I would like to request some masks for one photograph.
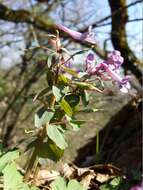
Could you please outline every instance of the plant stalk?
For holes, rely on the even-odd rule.
[[[99,161],[99,151],[100,147],[99,142],[99,132],[98,130],[96,137],[96,151],[95,160],[97,164]]]
[[[34,166],[36,160],[37,154],[36,148],[35,147],[33,151],[29,162],[28,165],[25,176],[24,180],[25,179],[26,182],[29,178],[31,173]]]

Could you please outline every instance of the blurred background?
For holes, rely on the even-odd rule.
[[[97,46],[93,47],[91,51],[95,52],[97,61],[105,60],[108,52],[115,49],[120,51],[125,60],[123,64],[122,72],[130,75],[132,88],[128,94],[123,94],[111,85],[107,85],[106,90],[104,94],[91,94],[91,103],[97,111],[94,114],[80,115],[81,118],[86,117],[88,122],[78,133],[69,132],[68,139],[70,146],[63,159],[67,162],[73,161],[80,166],[87,166],[94,163],[95,147],[95,137],[98,130],[101,130],[101,147],[102,155],[101,160],[104,162],[111,162],[122,168],[125,172],[132,169],[141,169],[141,127],[142,105],[142,79],[143,57],[143,38],[142,34],[143,28],[143,0],[104,0],[100,1],[96,0],[24,0],[0,0],[0,135],[5,147],[13,147],[20,144],[22,140],[29,137],[25,130],[31,130],[34,126],[34,112],[39,105],[32,100],[32,95],[39,91],[46,86],[46,75],[43,71],[43,67],[47,61],[47,56],[44,50],[34,47],[41,46],[50,47],[49,44],[48,34],[56,34],[55,28],[57,24],[62,24],[71,29],[81,32],[86,32],[91,25],[97,42]],[[61,40],[63,44],[71,53],[79,50],[85,49],[90,46],[74,40],[69,36],[60,31]],[[77,55],[74,59],[75,65],[79,66],[83,64],[85,55]]]

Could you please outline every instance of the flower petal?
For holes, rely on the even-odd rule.
[[[96,40],[94,39],[93,35],[90,35],[92,34],[88,32],[84,33],[81,33],[70,29],[60,24],[57,25],[57,26],[59,30],[61,30],[65,32],[70,35],[70,36],[76,40],[84,42],[87,42],[92,44],[96,44]]]

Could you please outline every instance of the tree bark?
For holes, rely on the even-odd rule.
[[[142,85],[142,72],[138,67],[136,64],[141,64],[141,61],[138,59],[130,48],[127,41],[126,24],[128,19],[128,15],[126,7],[126,0],[117,0],[119,1],[112,0],[108,0],[110,6],[112,17],[112,26],[111,37],[113,45],[115,49],[120,51],[125,60],[123,66],[125,70],[126,71],[130,70],[137,78]],[[123,11],[118,11],[116,10],[120,9]]]

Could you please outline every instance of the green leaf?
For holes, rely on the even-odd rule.
[[[74,70],[69,68],[62,65],[62,67],[66,72],[75,77],[78,78],[78,73]]]
[[[53,54],[49,55],[48,54],[47,64],[48,68],[50,68],[52,64],[52,62]]]
[[[41,190],[37,187],[31,187],[30,190]],[[24,188],[23,190],[25,190]]]
[[[30,187],[26,184],[22,183],[20,189],[21,190],[31,190],[31,188],[28,188]],[[10,190],[10,189],[9,188],[9,190]],[[18,190],[19,190],[19,189],[18,188]]]
[[[100,190],[113,190],[111,186],[109,186],[106,184],[100,186]]]
[[[77,120],[74,118],[72,118],[66,115],[66,118],[71,126],[73,127],[73,131],[78,131],[80,128],[81,124],[85,123],[85,121],[81,120]]]
[[[119,176],[114,178],[108,183],[100,186],[100,189],[103,190],[119,190],[121,188],[122,190],[121,186],[123,181],[123,178]]]
[[[69,86],[65,86],[62,90],[62,92],[64,95],[69,93]]]
[[[38,127],[42,127],[40,126],[47,124],[45,123],[49,123],[52,118],[54,115],[54,114],[53,110],[48,109],[44,107],[43,107],[39,109],[35,115],[35,126]]]
[[[110,184],[105,184],[100,186],[100,190],[119,190],[120,189],[120,185],[118,186],[114,186]],[[124,187],[125,187],[125,186],[124,185]],[[122,188],[121,187],[121,189],[122,189]]]
[[[74,180],[70,180],[67,187],[67,190],[86,190],[78,181],[73,179]]]
[[[64,151],[60,149],[60,148],[56,146],[56,144],[49,140],[48,142],[44,143],[41,145],[40,146],[40,147],[37,152],[38,156],[42,158],[47,158],[56,162],[57,161],[61,158],[64,152]]]
[[[31,189],[27,184],[23,183],[22,182],[20,189],[21,190],[31,190]],[[35,189],[38,190],[40,189]],[[19,189],[18,188],[18,190],[19,190]]]
[[[89,77],[89,75],[85,72],[79,72],[78,74],[78,78],[81,79],[88,79]]]
[[[85,82],[73,81],[72,83],[74,84],[81,89],[89,90],[96,91],[102,93],[102,91],[93,85]]]
[[[0,143],[0,157],[2,155],[3,151],[3,145],[4,144]]]
[[[66,95],[64,98],[66,101],[72,108],[77,106],[78,105],[80,101],[80,97],[78,95],[74,94],[68,94],[70,95]]]
[[[119,186],[120,185],[122,181],[122,177],[115,177],[114,180],[113,178],[109,184],[114,187]]]
[[[58,80],[58,82],[62,84],[67,85],[72,81],[64,75],[60,74],[62,75],[59,75]]]
[[[77,111],[79,105],[80,99],[80,97],[78,95],[74,94],[69,94],[65,96],[64,96],[61,101],[60,103],[61,107],[66,113],[70,118],[73,114],[73,113]]]
[[[6,165],[7,164],[12,161],[18,158],[19,156],[19,151],[17,150],[12,150],[14,151],[10,151],[6,153],[2,156],[0,158],[0,172],[2,172],[2,171]]]
[[[37,187],[31,187],[30,190],[41,190]],[[24,188],[23,190],[25,190]]]
[[[73,115],[73,111],[71,107],[68,103],[64,98],[65,97],[63,97],[60,103],[61,108],[64,110],[67,115],[71,117]]]
[[[83,90],[81,93],[81,97],[83,105],[86,106],[89,104],[89,95],[86,90]]]
[[[68,183],[68,185],[66,181],[63,177],[60,177],[54,181],[50,184],[50,186],[52,189],[50,190],[86,190],[78,181],[74,180],[70,180]]]
[[[82,124],[86,122],[84,121],[76,120],[72,120],[68,123],[73,127],[73,131],[78,131],[80,129],[81,125]]]
[[[63,149],[67,148],[68,145],[67,144],[65,140],[64,134],[60,131],[62,130],[59,130],[59,126],[55,125],[47,125],[47,134],[50,139],[54,142],[55,142],[55,143],[59,148],[63,150]]]
[[[13,161],[12,163],[8,164],[7,165],[2,172],[3,172],[4,176],[4,190],[39,190],[39,188],[35,187],[34,186],[30,188],[28,185],[23,182],[23,177],[17,169],[16,165]]]
[[[50,186],[52,189],[50,190],[67,190],[66,186],[66,182],[64,178],[60,177],[54,181],[50,184]],[[74,189],[73,188],[73,190],[74,190]]]
[[[57,102],[59,102],[61,99],[63,95],[62,96],[61,90],[62,89],[60,89],[55,86],[53,86],[52,89],[54,95]]]
[[[48,55],[47,64],[48,68],[51,69],[51,67],[55,65],[57,63],[59,63],[59,58],[57,53],[55,52],[52,53]]]
[[[17,190],[22,189],[23,184],[22,177],[18,171],[17,172],[16,164],[14,163],[10,163],[12,164],[9,164],[5,167],[3,171],[4,177],[4,189],[7,190]]]
[[[48,69],[46,76],[47,80],[47,82],[50,88],[53,84],[54,74],[54,73],[51,69]]]

